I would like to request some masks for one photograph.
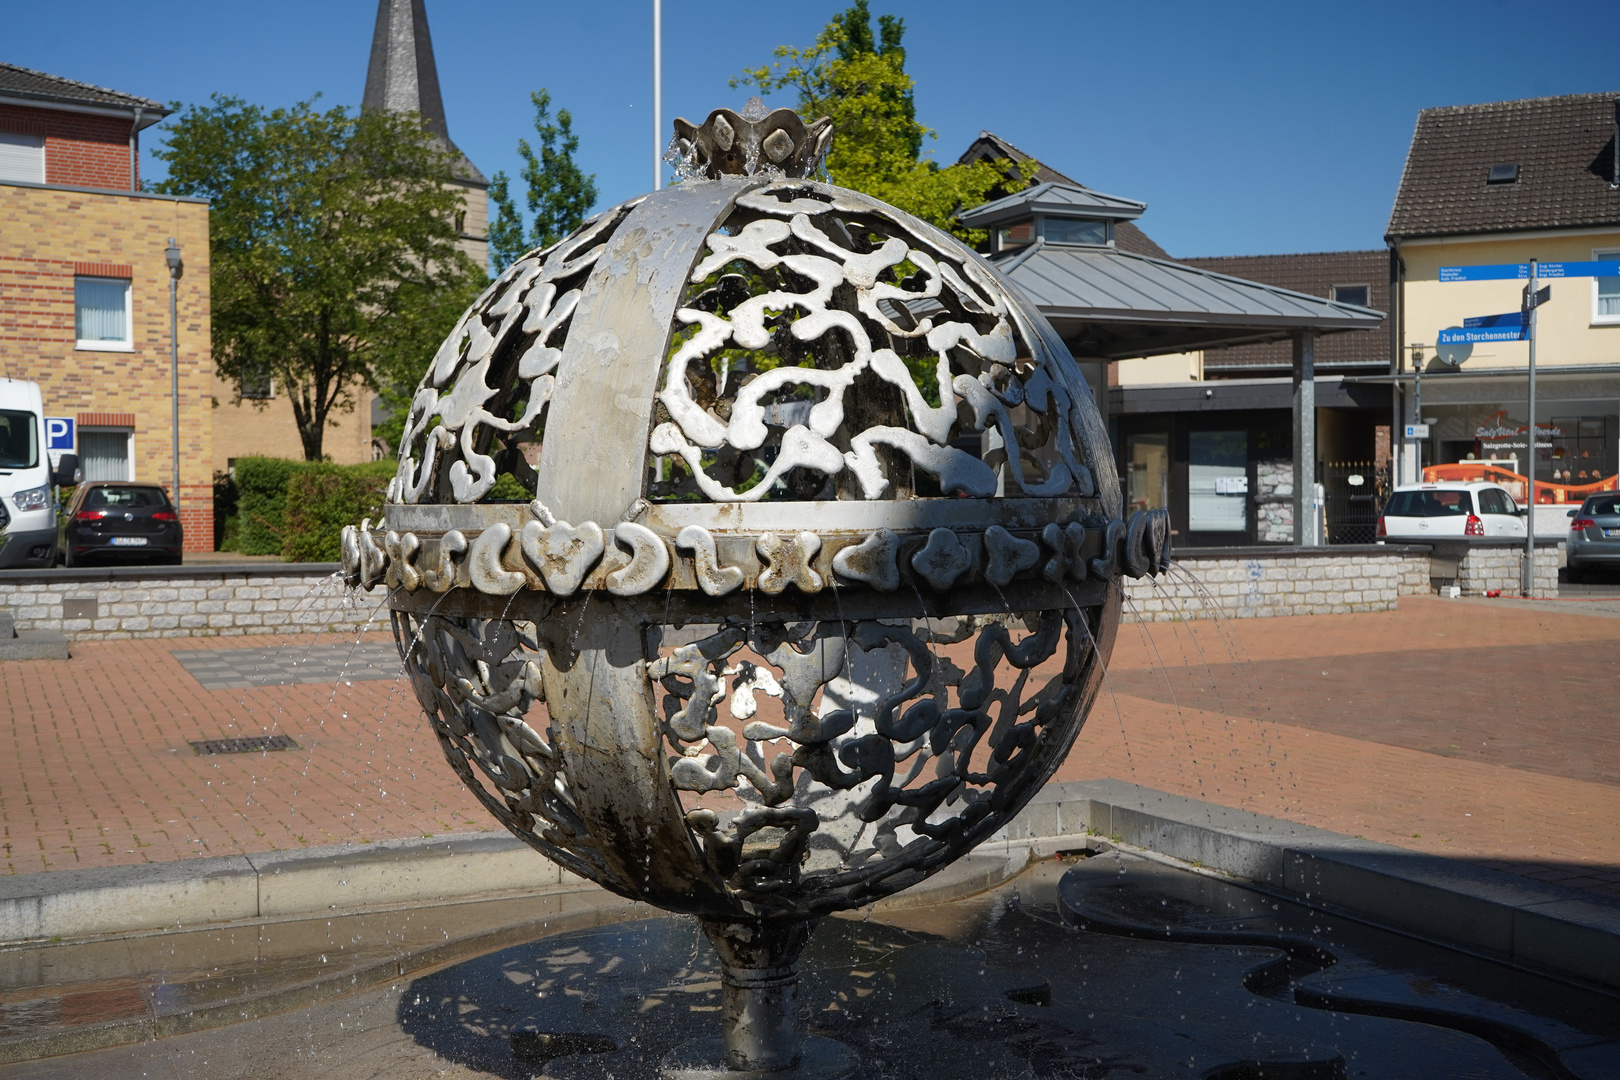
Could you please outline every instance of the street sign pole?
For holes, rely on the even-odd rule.
[[[1527,452],[1527,477],[1528,497],[1526,549],[1522,570],[1522,595],[1527,598],[1533,595],[1534,575],[1536,494],[1535,489],[1537,439],[1536,428],[1536,323],[1538,302],[1537,293],[1537,263],[1533,258],[1529,263],[1529,277],[1525,302],[1528,307],[1526,318],[1528,342],[1528,384],[1529,436]]]

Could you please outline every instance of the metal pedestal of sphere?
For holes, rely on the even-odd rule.
[[[1004,828],[1056,769],[1081,729],[1111,651],[1121,605],[1121,577],[1158,573],[1168,564],[1168,522],[1160,511],[1124,517],[1110,449],[1093,400],[1064,344],[1037,310],[984,260],[944,233],[865,195],[809,180],[831,133],[790,113],[716,111],[702,127],[677,124],[679,150],[693,177],[600,214],[571,236],[508,267],[463,317],[430,364],[411,406],[382,522],[345,530],[343,560],[351,584],[386,587],[402,659],[450,765],[501,824],[564,868],[622,895],[698,917],[723,961],[722,1066],[737,1071],[785,1070],[800,1062],[794,964],[817,918],[870,903],[920,881]],[[491,498],[503,473],[534,494],[524,502]]]

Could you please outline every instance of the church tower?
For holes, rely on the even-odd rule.
[[[487,179],[453,143],[448,131],[423,0],[380,0],[361,108],[419,112],[425,127],[458,156],[454,182],[463,189],[464,212],[459,222],[460,246],[482,269],[488,266],[487,224],[488,220]]]

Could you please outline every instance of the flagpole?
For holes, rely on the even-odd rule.
[[[660,190],[662,178],[662,113],[661,90],[662,68],[661,43],[661,0],[653,0],[653,80],[654,190]]]

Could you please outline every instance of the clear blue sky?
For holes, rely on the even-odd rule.
[[[1089,186],[1149,203],[1142,227],[1175,256],[1246,254],[1379,247],[1417,112],[1423,107],[1620,89],[1620,2],[1343,3],[1094,3],[1030,0],[1014,4],[872,0],[872,11],[902,15],[920,119],[938,132],[934,156],[951,162],[982,129],[989,129]],[[359,104],[376,10],[373,0],[285,0],[273,4],[83,1],[70,8],[11,0],[0,59],[160,100],[203,101],[215,91],[267,105],[289,104],[319,92],[327,103]],[[426,0],[451,135],[484,173],[516,172],[515,140],[532,132],[528,90],[543,86],[574,115],[584,168],[596,174],[604,206],[651,187],[651,0],[487,1],[476,5]],[[701,120],[714,106],[742,104],[726,80],[784,43],[807,44],[841,4],[665,0],[665,115]],[[143,136],[146,176],[162,172],[150,156],[163,128]]]

